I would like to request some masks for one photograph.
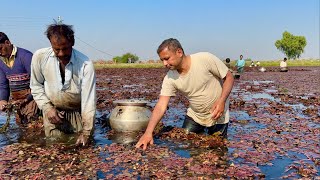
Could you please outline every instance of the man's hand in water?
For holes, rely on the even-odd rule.
[[[151,134],[146,132],[145,132],[141,138],[139,140],[135,147],[137,148],[141,148],[139,147],[143,146],[143,150],[146,150],[148,144],[152,145],[154,143],[153,140],[152,132]]]
[[[47,112],[47,116],[49,120],[52,124],[58,124],[62,123],[62,119],[64,118],[64,111],[59,112],[55,109],[57,108],[52,108]]]
[[[89,141],[89,135],[80,134],[76,142],[76,145],[79,145],[82,146],[80,145],[84,146],[88,145]]]

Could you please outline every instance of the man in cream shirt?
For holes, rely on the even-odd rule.
[[[280,72],[287,72],[288,71],[287,62],[286,63],[287,59],[288,58],[284,58],[280,63]]]
[[[30,85],[32,94],[39,107],[43,112],[44,127],[46,136],[56,138],[64,137],[73,134],[78,135],[76,143],[84,146],[89,143],[89,139],[93,132],[94,126],[96,107],[96,84],[95,73],[93,65],[89,58],[80,52],[73,48],[74,44],[74,33],[72,26],[63,24],[51,24],[46,31],[47,36],[51,44],[51,47],[39,49],[33,55],[31,67],[31,81]]]
[[[136,145],[136,149],[142,146],[145,150],[148,144],[153,144],[153,131],[163,116],[167,108],[171,96],[175,96],[177,91],[181,91],[188,99],[190,103],[183,126],[188,131],[198,133],[204,132],[207,127],[209,135],[220,131],[222,137],[226,138],[229,119],[229,104],[228,97],[232,89],[234,80],[232,74],[224,63],[214,55],[207,52],[202,52],[190,55],[185,55],[182,46],[178,40],[171,38],[162,42],[157,51],[158,54],[163,63],[169,70],[163,81],[160,97],[153,111],[147,128],[144,134]]]

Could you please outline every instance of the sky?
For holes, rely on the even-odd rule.
[[[90,0],[58,0],[50,1],[28,0],[1,0],[0,31],[5,32],[13,44],[34,52],[38,49],[51,46],[44,33],[48,25],[53,23],[60,16],[64,24],[73,25],[76,40],[74,48],[84,53],[92,60],[110,60],[116,56],[120,56],[128,52],[136,55],[142,60],[159,60],[156,51],[163,40],[170,38],[177,38],[182,45],[186,54],[190,54],[205,51],[210,52],[221,59],[229,58],[233,60],[238,59],[241,54],[247,59],[258,60],[280,60],[286,56],[275,47],[276,40],[281,40],[283,31],[287,31],[296,36],[304,36],[308,42],[300,58],[307,59],[319,59],[320,55],[319,4],[320,0]]]

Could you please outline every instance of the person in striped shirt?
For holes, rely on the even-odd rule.
[[[4,32],[0,32],[0,84],[0,110],[5,111],[8,104],[12,104],[16,106],[17,113],[16,114],[16,121],[18,125],[24,125],[32,121],[38,120],[39,110],[36,103],[33,99],[30,88],[31,60],[33,55],[30,51],[16,46],[11,43],[8,37]]]

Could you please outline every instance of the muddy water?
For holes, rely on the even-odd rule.
[[[6,133],[2,134],[0,134],[0,146],[3,147],[3,146],[17,142],[20,136],[20,132],[19,128],[15,123],[15,122],[14,118],[11,118],[11,120],[10,127],[8,128]],[[1,113],[0,114],[0,125],[1,127],[6,123],[7,119],[7,117],[5,113],[3,112]]]
[[[286,100],[286,96],[279,95],[278,88],[273,81],[256,81],[237,80],[234,88],[231,94],[231,114],[229,130],[229,142],[227,151],[230,159],[228,163],[258,167],[267,179],[278,179],[281,177],[302,177],[292,172],[305,170],[316,170],[315,175],[319,176],[319,166],[318,161],[320,154],[316,149],[319,149],[319,135],[317,133],[320,126],[319,121],[319,105],[305,104],[302,100],[308,100],[309,96],[301,96]],[[127,148],[132,149],[137,139],[138,134],[114,134],[109,136],[105,136],[110,129],[102,126],[103,115],[107,114],[110,109],[100,110],[97,113],[98,120],[94,134],[95,146],[111,145],[113,143],[125,143]],[[202,148],[189,148],[191,147],[188,141],[181,141],[177,142],[169,139],[155,138],[155,144],[167,147],[178,156],[184,158],[189,159],[198,155],[207,150]],[[184,119],[184,115],[186,111],[186,107],[184,103],[171,101],[170,106],[162,121],[166,127],[172,126],[177,127],[181,127]],[[12,118],[10,128],[6,134],[0,134],[0,146],[4,146],[17,142],[26,141],[19,129]],[[44,136],[29,140],[29,143],[44,144],[46,143]],[[119,85],[124,88],[133,91],[137,88],[146,86],[142,85],[133,86],[126,83]],[[309,108],[317,110],[317,114],[310,115],[304,112]],[[4,124],[6,117],[3,112],[0,116],[0,125]],[[103,178],[107,178],[107,174],[102,171],[98,171],[98,177]],[[116,174],[121,174],[121,169],[115,166],[113,172]],[[100,157],[107,158],[111,155],[102,153]],[[152,100],[149,106],[154,106],[156,101]]]

